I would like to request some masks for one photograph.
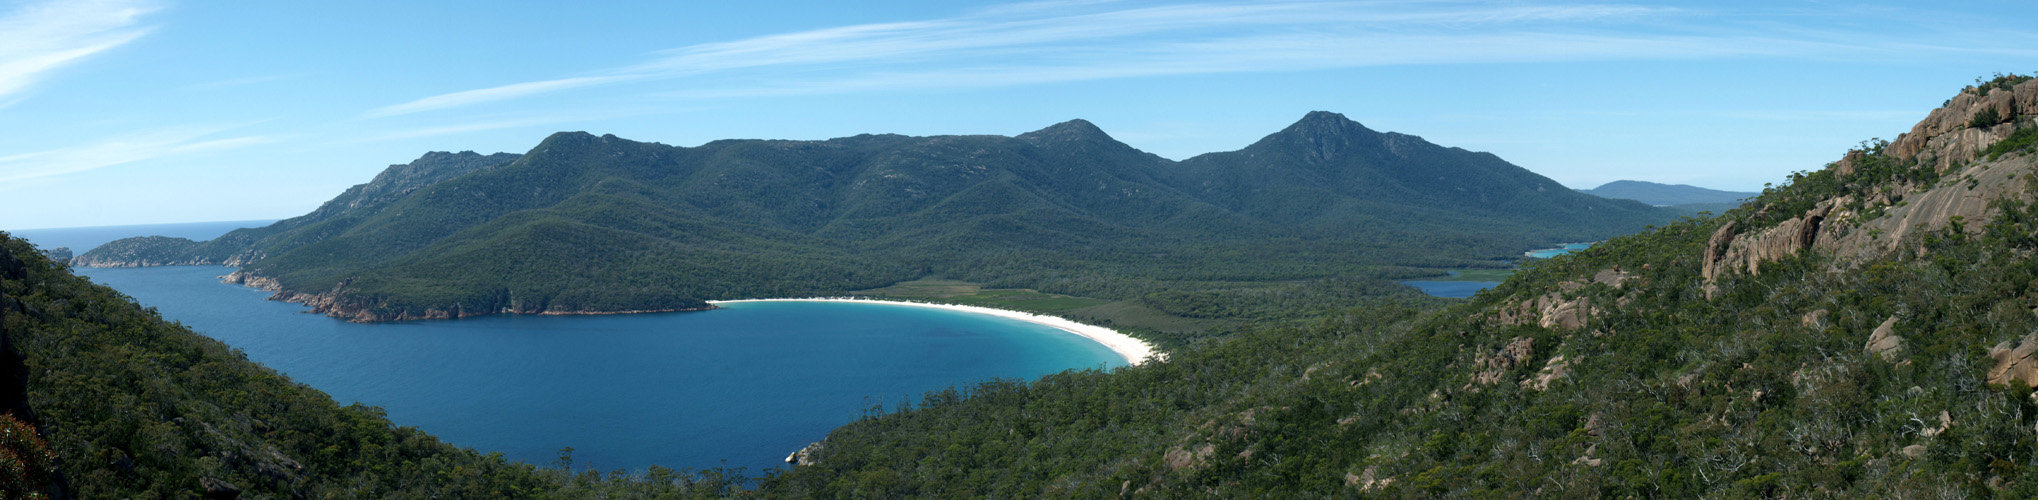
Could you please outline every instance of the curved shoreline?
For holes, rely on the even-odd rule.
[[[1033,323],[1058,329],[1099,343],[1125,359],[1129,365],[1139,365],[1149,360],[1165,361],[1166,355],[1156,351],[1151,344],[1109,328],[1081,323],[1059,317],[1009,310],[975,306],[919,302],[849,298],[778,298],[774,299],[753,299],[706,301],[712,305],[748,302],[849,302],[933,308],[989,315]]]

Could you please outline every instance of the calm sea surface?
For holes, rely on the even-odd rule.
[[[1001,377],[1029,379],[1068,369],[1122,366],[1123,360],[1098,344],[1055,329],[997,317],[925,308],[868,304],[779,302],[742,303],[706,312],[594,316],[497,316],[458,320],[362,325],[304,313],[299,305],[264,300],[266,292],[216,282],[230,268],[189,266],[128,269],[80,268],[77,272],[129,295],[172,319],[244,351],[251,358],[341,400],[382,407],[398,425],[416,426],[451,443],[542,465],[552,462],[562,447],[574,447],[576,463],[607,470],[662,465],[675,468],[746,467],[754,475],[875,405],[891,406],[931,390]]]
[[[246,221],[231,221],[141,225],[9,230],[9,233],[47,250],[59,247],[68,247],[76,254],[82,254],[104,243],[128,237],[157,235],[185,238],[200,241],[210,240],[235,229],[243,228],[264,227],[276,221],[272,220],[250,220]]]

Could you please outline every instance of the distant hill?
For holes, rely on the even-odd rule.
[[[328,314],[361,322],[501,313],[567,313],[695,309],[709,299],[838,294],[932,275],[1100,298],[1127,299],[1162,291],[1199,290],[1344,276],[1377,278],[1422,267],[1485,265],[1542,243],[1602,239],[1673,219],[1674,212],[1634,202],[1587,197],[1489,154],[1438,146],[1409,135],[1374,132],[1338,114],[1317,112],[1243,150],[1172,161],[1123,145],[1087,121],[1073,120],[1014,137],[862,135],[821,141],[723,140],[688,148],[575,132],[555,133],[524,154],[433,153],[388,170],[307,215],[201,242],[169,238],[139,238],[110,243],[73,261],[84,266],[215,264],[242,266],[237,278]]]
[[[1611,199],[1630,199],[1657,206],[1691,205],[1702,204],[1725,205],[1719,208],[1729,209],[1739,205],[1743,200],[1755,197],[1761,193],[1722,191],[1681,184],[1673,185],[1642,181],[1622,180],[1607,183],[1596,188],[1579,191],[1584,193]]]

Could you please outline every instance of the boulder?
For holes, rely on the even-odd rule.
[[[2020,380],[2029,385],[2038,385],[2038,334],[2021,339],[2006,341],[1993,347],[1989,355],[1996,361],[1996,365],[1990,370],[1986,380],[1989,384],[2008,385],[2014,380]]]
[[[1826,320],[1830,313],[1825,309],[1818,309],[1804,315],[1801,319],[1802,326],[1812,329],[1822,329],[1828,324]]]
[[[1926,446],[1921,444],[1914,444],[1902,448],[1901,453],[1906,457],[1912,459],[1922,458],[1925,454],[1927,450]]]
[[[1868,353],[1880,356],[1884,361],[1894,361],[1902,355],[1902,349],[1904,345],[1904,338],[1894,334],[1894,327],[1898,320],[1897,317],[1892,316],[1879,325],[1872,333],[1864,347]]]
[[[1527,389],[1539,391],[1546,390],[1551,383],[1566,377],[1569,372],[1569,363],[1563,355],[1558,355],[1552,357],[1538,373],[1521,382],[1521,386]]]
[[[201,478],[201,486],[203,487],[205,498],[220,500],[233,500],[239,498],[241,494],[241,490],[237,487],[225,481],[209,477]]]
[[[1499,382],[1506,373],[1533,355],[1534,345],[1534,338],[1516,337],[1507,345],[1490,355],[1482,353],[1475,358],[1474,367],[1479,370],[1472,377],[1472,383],[1480,385],[1491,385]]]
[[[1378,478],[1378,465],[1367,466],[1362,472],[1356,474],[1348,472],[1344,477],[1344,481],[1347,486],[1356,487],[1363,491],[1370,491],[1378,489],[1383,489],[1392,484],[1393,478]]]
[[[1727,253],[1737,235],[1736,230],[1737,223],[1729,221],[1715,231],[1706,245],[1703,260],[1702,275],[1708,282],[1712,281],[1721,274],[1724,268],[1723,264],[1726,259]]]

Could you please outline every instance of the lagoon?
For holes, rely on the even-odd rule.
[[[1064,370],[1123,366],[1124,360],[1101,345],[1054,328],[986,315],[919,307],[827,302],[745,302],[703,312],[588,316],[492,316],[443,321],[355,324],[306,313],[301,305],[264,300],[268,293],[217,281],[230,267],[185,266],[146,268],[78,268],[76,272],[131,296],[164,316],[244,351],[251,358],[339,400],[381,407],[397,425],[416,426],[450,443],[541,465],[554,461],[563,447],[573,447],[576,464],[604,469],[745,467],[754,475],[876,406],[890,407],[929,391],[997,378],[1030,379]]]
[[[1523,254],[1527,257],[1546,259],[1589,248],[1596,243],[1566,243],[1554,248],[1536,250],[1528,251]]]

